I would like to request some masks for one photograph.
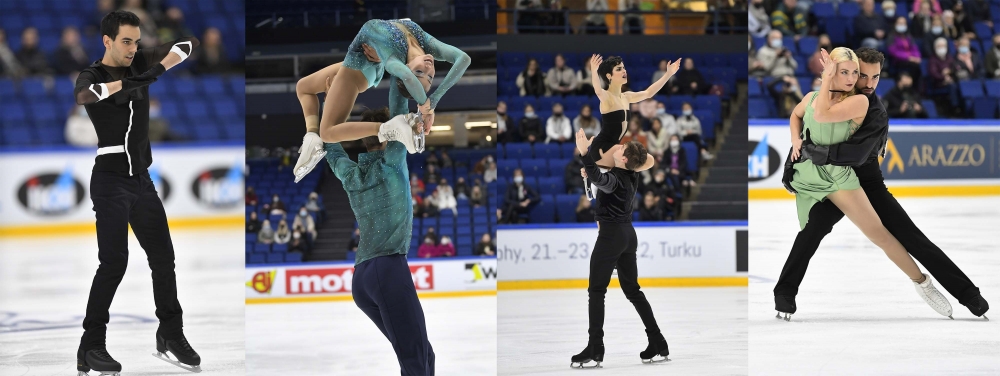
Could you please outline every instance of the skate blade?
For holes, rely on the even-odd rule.
[[[984,315],[982,317],[987,321],[991,321]]]
[[[97,371],[100,372],[99,376],[120,376],[120,372],[114,371]],[[90,376],[89,373],[90,372],[78,371],[78,375],[76,376]]]
[[[202,371],[199,365],[189,365],[182,363],[175,359],[168,353],[162,353],[159,352],[151,354],[155,357],[185,370],[195,373],[199,373]]]
[[[571,362],[571,368],[580,369],[586,369],[603,368],[600,361],[595,361],[596,364],[587,366],[589,365],[586,364],[590,364],[591,360],[587,362]]]
[[[298,183],[316,167],[320,161],[324,159],[328,152],[324,150],[320,150],[315,152],[306,165],[300,167],[294,171],[295,181],[293,182]]]
[[[672,360],[665,356],[662,357],[656,356],[653,357],[655,358],[649,359],[642,359],[642,363],[647,364],[651,364],[669,362]]]
[[[791,314],[789,313],[783,313],[785,314],[783,318],[780,311],[776,314],[776,318],[780,320],[785,320],[783,321],[789,322],[791,317]]]

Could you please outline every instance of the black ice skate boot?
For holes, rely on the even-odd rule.
[[[100,372],[100,375],[108,375],[119,376],[122,368],[121,364],[113,359],[113,357],[103,348],[87,350],[86,352],[78,351],[78,376],[87,376],[91,369]]]
[[[603,359],[605,351],[605,347],[603,343],[590,341],[585,349],[581,353],[571,357],[571,368],[602,368],[601,363]],[[592,361],[597,363],[594,365],[584,365]]]
[[[776,314],[776,318],[785,320],[786,321],[790,321],[790,316],[796,312],[796,305],[794,296],[784,295],[777,295],[774,297],[775,301],[775,310],[779,312]],[[784,313],[784,317],[782,317],[782,313]]]
[[[987,301],[981,295],[977,295],[976,297],[967,301],[960,302],[965,306],[977,317],[982,317],[987,320],[990,320],[985,315],[989,308]]]
[[[191,372],[197,373],[201,372],[200,363],[200,356],[192,348],[183,334],[171,339],[166,339],[157,333],[156,342],[157,353],[153,356]]]
[[[648,337],[648,345],[646,349],[640,353],[640,358],[643,363],[656,363],[670,361],[667,357],[669,354],[668,344],[662,334],[656,334],[658,335]]]

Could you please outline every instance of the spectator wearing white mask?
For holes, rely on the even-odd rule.
[[[680,130],[680,135],[683,141],[691,141],[696,143],[701,151],[702,158],[709,161],[715,157],[708,152],[706,144],[702,138],[702,126],[699,119],[693,115],[693,109],[690,103],[685,102],[682,106],[682,116],[676,120]]]
[[[552,108],[552,116],[548,118],[546,125],[546,143],[555,142],[561,144],[571,139],[573,129],[569,119],[565,115],[563,111],[563,106],[559,103],[555,103]]]

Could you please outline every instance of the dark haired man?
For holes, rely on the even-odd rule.
[[[872,206],[887,229],[905,248],[916,259],[929,271],[950,294],[969,309],[974,315],[983,317],[989,306],[971,280],[933,243],[916,226],[885,186],[878,159],[888,139],[888,113],[874,92],[879,80],[884,60],[883,54],[872,48],[861,48],[856,51],[860,61],[860,74],[857,85],[869,99],[869,111],[859,129],[846,142],[829,146],[813,145],[808,138],[802,141],[802,156],[799,161],[786,160],[783,182],[786,188],[793,191],[790,185],[792,164],[807,159],[818,165],[852,166]],[[828,200],[813,206],[806,227],[798,234],[774,290],[776,311],[786,314],[786,321],[796,310],[795,298],[809,262],[823,238],[844,215],[833,203]],[[802,130],[802,118],[791,116],[792,133],[797,136]],[[924,283],[916,284],[918,293],[931,282],[928,277]]]
[[[587,152],[594,138],[588,139],[582,129],[576,136],[577,151],[582,157],[585,168],[581,173],[585,178],[589,177],[597,188],[596,218],[599,225],[599,234],[590,259],[590,273],[588,290],[589,336],[588,345],[581,353],[571,357],[571,366],[583,368],[585,363],[592,361],[598,363],[593,367],[600,367],[605,350],[603,342],[604,334],[604,300],[613,270],[617,268],[620,285],[625,295],[636,309],[644,325],[649,346],[639,354],[643,362],[654,362],[665,361],[669,352],[667,343],[657,325],[650,305],[641,291],[637,279],[636,251],[638,243],[632,221],[635,197],[639,179],[638,169],[646,163],[648,152],[642,144],[634,141],[612,147],[609,151],[613,156],[615,167],[604,173],[599,170],[594,159]]]
[[[182,368],[196,372],[200,371],[200,357],[190,346],[182,331],[182,310],[177,298],[174,253],[164,210],[147,170],[152,160],[148,136],[149,126],[149,99],[148,86],[167,70],[184,61],[199,43],[195,37],[186,37],[151,49],[137,49],[140,38],[139,19],[134,13],[118,10],[105,15],[101,23],[101,34],[106,51],[102,59],[93,63],[78,76],[74,92],[77,103],[83,105],[95,126],[99,140],[90,190],[95,212],[100,264],[92,284],[83,326],[84,331],[77,354],[78,371],[120,372],[122,366],[110,356],[106,349],[106,336],[110,305],[125,272],[128,260],[128,229],[130,225],[140,244],[146,252],[152,273],[154,299],[159,326],[156,333],[157,356]],[[173,355],[173,359],[167,358],[167,352]]]
[[[388,142],[375,135],[361,138],[368,152],[359,154],[357,162],[352,161],[339,143],[324,143],[327,161],[336,176],[342,183],[359,226],[360,236],[352,282],[352,295],[356,304],[391,342],[403,375],[434,375],[435,356],[427,335],[424,314],[417,295],[406,258],[411,238],[413,213],[408,169],[406,161],[407,147],[401,142]],[[390,120],[388,107],[377,110],[368,110],[362,114],[362,122],[375,127],[405,120],[411,126],[420,120],[416,114],[401,115]]]

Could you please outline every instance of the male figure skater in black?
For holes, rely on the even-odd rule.
[[[860,74],[857,85],[869,99],[870,108],[862,124],[855,134],[846,142],[830,146],[820,146],[811,143],[807,136],[801,145],[801,157],[795,161],[786,159],[783,181],[785,188],[794,192],[790,185],[793,164],[809,158],[816,165],[852,166],[860,181],[862,187],[883,224],[914,258],[918,260],[939,282],[947,291],[976,316],[983,316],[989,307],[976,286],[945,254],[920,231],[885,186],[878,159],[884,148],[888,138],[888,113],[874,92],[877,85],[884,60],[883,54],[871,48],[859,48],[856,52],[860,60]],[[791,314],[796,312],[795,298],[809,262],[823,238],[844,215],[831,201],[827,200],[812,207],[806,227],[798,233],[774,290],[776,311]],[[793,116],[791,120],[801,131],[802,120]]]
[[[648,340],[648,347],[639,354],[642,362],[665,361],[669,352],[667,344],[657,325],[650,305],[641,291],[637,279],[636,251],[638,243],[632,220],[639,174],[635,171],[645,164],[648,150],[640,143],[635,141],[613,147],[607,151],[613,154],[615,167],[605,173],[601,173],[594,159],[587,152],[593,138],[588,139],[582,129],[576,136],[577,151],[581,155],[585,167],[582,175],[589,178],[597,188],[596,218],[599,226],[599,235],[590,258],[589,301],[589,344],[581,353],[571,357],[571,367],[584,368],[583,364],[592,361],[597,363],[592,367],[600,367],[605,352],[603,327],[605,314],[604,300],[613,270],[617,267],[620,285],[625,295],[637,310],[644,325]],[[663,358],[653,360],[656,355]]]
[[[84,105],[95,126],[99,139],[99,148],[92,173],[90,190],[95,212],[100,264],[92,285],[83,326],[84,330],[77,356],[79,373],[85,375],[91,369],[107,374],[118,374],[122,367],[106,350],[106,336],[110,305],[125,272],[128,260],[128,230],[129,224],[146,253],[152,273],[154,298],[159,327],[156,333],[157,356],[182,368],[196,372],[200,371],[200,356],[191,348],[182,331],[182,310],[177,298],[176,279],[174,271],[174,253],[164,209],[147,170],[152,161],[148,136],[149,118],[149,97],[148,86],[167,70],[185,60],[199,43],[194,37],[186,37],[154,48],[138,50],[140,18],[130,12],[118,10],[105,15],[101,23],[101,34],[106,51],[102,59],[95,62],[78,76],[74,92],[78,104]],[[166,358],[168,350],[177,360]]]

